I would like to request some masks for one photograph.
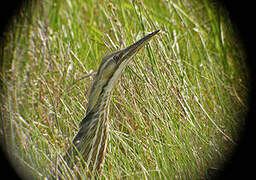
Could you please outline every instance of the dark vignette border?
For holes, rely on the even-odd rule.
[[[254,74],[253,73],[256,67],[256,46],[255,44],[256,40],[255,35],[256,33],[254,21],[255,15],[254,2],[249,0],[245,1],[225,0],[221,1],[219,0],[222,5],[228,10],[231,21],[235,27],[244,46],[247,56],[247,64],[249,68],[251,77],[250,82],[248,82],[250,89],[248,100],[249,104],[249,110],[246,119],[246,127],[243,133],[238,147],[227,162],[224,165],[223,169],[210,179],[222,179],[243,178],[252,177],[254,165],[254,160],[255,156],[253,150],[255,149],[253,143],[254,135],[253,137],[254,120],[256,116],[256,105],[255,100],[256,90]],[[18,16],[22,6],[24,6],[30,0],[12,0],[6,1],[0,6],[0,47],[1,49],[4,42],[4,38],[3,36],[4,32],[8,30],[8,26],[12,17]],[[8,177],[8,179],[19,179],[18,175],[8,161],[4,152],[2,148],[0,148],[0,161],[2,169],[1,170],[2,177]],[[0,52],[0,67],[2,64],[2,56]],[[1,91],[2,84],[0,80],[0,89]],[[2,117],[0,117],[0,121],[2,121]]]

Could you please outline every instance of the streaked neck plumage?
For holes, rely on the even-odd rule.
[[[102,170],[107,143],[108,130],[107,107],[109,103],[110,98],[110,94],[115,84],[125,68],[132,58],[153,36],[159,32],[159,30],[146,36],[138,41],[132,45],[124,49],[111,54],[107,56],[103,59],[95,77],[93,84],[90,90],[89,97],[88,106],[86,116],[82,121],[80,125],[80,129],[78,133],[73,140],[73,146],[70,147],[64,159],[70,164],[70,161],[74,161],[74,159],[78,159],[74,156],[82,157],[86,164],[89,170],[87,176],[91,176],[100,175]]]

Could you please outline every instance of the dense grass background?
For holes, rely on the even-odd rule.
[[[4,83],[4,92],[1,97],[2,103],[2,114],[1,131],[5,134],[2,144],[12,153],[17,154],[15,162],[29,170],[28,177],[32,174],[38,178],[55,177],[57,164],[63,168],[66,178],[74,179],[83,176],[84,171],[78,167],[72,170],[65,166],[61,158],[67,149],[74,135],[78,132],[79,124],[84,117],[86,111],[88,90],[102,58],[109,53],[126,47],[150,32],[160,29],[161,33],[151,41],[145,49],[139,52],[122,76],[112,94],[112,101],[109,107],[110,132],[102,179],[200,179],[209,176],[218,170],[236,147],[244,121],[243,117],[247,110],[247,92],[248,73],[244,62],[245,56],[243,50],[228,18],[228,13],[217,4],[211,4],[207,0],[165,1],[97,1],[45,0],[28,4],[14,21],[6,37],[6,42],[2,49],[4,61],[1,71],[1,79]]]

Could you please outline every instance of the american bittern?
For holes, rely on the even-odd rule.
[[[107,143],[108,129],[108,125],[106,109],[108,104],[110,93],[115,83],[120,76],[122,72],[127,65],[130,61],[133,56],[155,35],[160,31],[158,30],[149,34],[135,43],[128,47],[122,50],[113,53],[105,57],[102,61],[100,65],[89,93],[89,98],[86,116],[82,121],[80,125],[80,129],[78,133],[73,140],[73,145],[69,149],[64,159],[70,164],[71,160],[75,162],[77,158],[74,158],[75,156],[80,157],[82,156],[87,165],[89,171],[91,175],[100,175],[102,170],[104,159]]]

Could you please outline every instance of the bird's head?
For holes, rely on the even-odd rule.
[[[111,92],[112,89],[115,83],[120,76],[122,72],[127,65],[135,54],[155,35],[160,31],[158,30],[149,34],[136,42],[130,46],[122,50],[113,53],[103,58],[98,70],[92,86],[89,95],[89,101],[87,110],[87,114],[93,109],[99,98],[101,94],[102,93],[106,93]]]

